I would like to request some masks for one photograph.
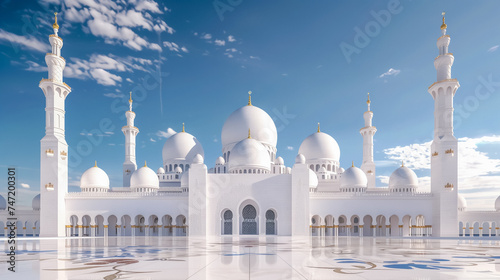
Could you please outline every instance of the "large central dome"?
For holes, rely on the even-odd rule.
[[[198,154],[204,155],[204,151],[201,144],[199,142],[194,136],[188,133],[183,131],[175,134],[167,139],[165,143],[162,151],[163,163],[165,164],[172,161],[186,160],[190,164],[193,160],[197,153]]]
[[[270,116],[263,110],[257,107],[251,105],[247,105],[238,109],[231,114],[226,121],[222,129],[221,139],[223,147],[232,144],[234,145],[247,137],[249,128],[252,132],[252,138],[276,148],[277,140],[277,130],[274,122]]]

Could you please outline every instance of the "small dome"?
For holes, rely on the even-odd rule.
[[[284,165],[284,161],[282,157],[278,157],[277,159],[276,157],[275,164],[280,165]]]
[[[467,203],[463,195],[459,194],[458,195],[458,209],[459,211],[463,211],[466,210],[467,207]]]
[[[164,174],[165,172],[164,168],[160,167],[159,169],[158,167],[157,174]]]
[[[0,197],[0,210],[5,210],[7,207],[6,201],[4,197],[1,194]]]
[[[308,169],[309,175],[309,188],[316,188],[318,184],[319,183],[318,178],[314,171],[313,171],[310,169]]]
[[[322,166],[319,171],[321,173],[326,173],[327,171],[327,169],[323,166]]]
[[[223,126],[221,136],[222,147],[232,144],[235,144],[247,138],[248,130],[249,128],[252,132],[252,138],[276,148],[277,140],[277,130],[274,122],[270,116],[263,110],[255,106],[245,106],[236,110],[228,117]]]
[[[296,157],[295,159],[295,163],[298,164],[305,164],[306,159],[305,159],[304,155],[299,153]]]
[[[181,169],[178,165],[174,170],[174,172],[178,173],[182,173],[182,167]]]
[[[496,211],[500,211],[500,196],[498,197],[497,198],[495,202],[495,209]]]
[[[340,168],[339,173],[344,173],[345,171],[345,169],[344,168]]]
[[[195,154],[197,155],[195,156],[192,163],[195,164],[203,164],[204,160],[203,156],[199,154]]]
[[[153,170],[146,166],[144,166],[134,172],[133,173],[130,179],[130,187],[133,188],[151,188],[158,189],[159,187],[159,180],[157,175]]]
[[[40,194],[36,195],[32,200],[32,209],[36,211],[40,210]]]
[[[343,188],[350,187],[350,188],[354,187],[356,188],[363,187],[367,187],[367,183],[368,183],[366,175],[360,168],[353,166],[343,172],[340,179],[340,187]]]
[[[216,161],[216,165],[224,165],[225,163],[225,161],[223,157],[219,156]]]
[[[165,166],[168,162],[177,161],[185,161],[188,163],[192,162],[196,154],[204,155],[204,151],[202,146],[196,138],[192,135],[186,132],[179,132],[168,138],[165,142],[162,152],[163,162]]]
[[[410,187],[414,188],[418,187],[418,178],[414,171],[405,166],[401,166],[401,167],[395,170],[391,175],[389,179],[389,188],[403,188]]]
[[[95,166],[86,170],[81,177],[80,183],[80,187],[83,189],[94,188],[100,188],[109,189],[110,181],[109,183],[109,178],[105,171],[104,171],[100,168],[96,166]]]
[[[231,156],[229,162],[229,170],[233,170],[235,168],[257,168],[261,169],[270,170],[270,159],[269,154],[266,148],[258,141],[252,138],[246,138],[235,145],[231,151]]]
[[[299,152],[305,156],[308,161],[322,159],[326,159],[333,160],[339,163],[340,155],[340,149],[335,139],[329,135],[325,133],[321,132],[316,132],[307,137],[302,143],[299,148]]]

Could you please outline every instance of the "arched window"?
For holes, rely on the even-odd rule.
[[[266,235],[276,235],[276,219],[275,221],[276,216],[274,211],[272,210],[268,210],[265,215],[266,215]]]
[[[257,218],[257,212],[254,206],[253,206],[249,204],[243,208],[242,213],[243,220],[242,223],[242,231],[241,229],[242,234],[249,234],[256,235],[258,234],[256,216]]]
[[[222,229],[222,234],[225,235],[232,235],[232,223],[233,215],[232,211],[228,210],[226,210],[223,215],[223,219],[222,224],[223,222]]]
[[[319,171],[320,167],[320,165],[318,163],[316,166],[316,171]]]

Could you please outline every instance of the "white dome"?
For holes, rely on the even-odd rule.
[[[100,168],[96,166],[95,166],[86,170],[81,177],[80,184],[81,189],[86,188],[102,188],[109,189],[110,181],[109,183],[109,178],[105,171],[104,171]]]
[[[496,211],[500,211],[500,196],[498,197],[497,198],[495,202],[495,209]]]
[[[192,163],[195,164],[203,164],[204,160],[203,156],[199,154],[196,154],[196,155],[193,160]]]
[[[418,187],[418,180],[417,176],[414,171],[405,166],[401,166],[401,167],[395,170],[391,175],[389,179],[389,188],[410,187]]]
[[[467,203],[464,197],[462,196],[464,195],[458,194],[458,210],[463,211],[467,208]]]
[[[275,161],[276,164],[280,165],[284,165],[284,161],[282,157],[278,157]]]
[[[35,210],[40,210],[40,194],[36,195],[32,200],[32,209]]]
[[[230,161],[228,162],[229,166],[229,170],[236,168],[259,168],[267,170],[271,169],[270,168],[270,157],[268,152],[266,148],[258,141],[252,138],[246,138],[235,145],[231,151]]]
[[[4,197],[1,194],[0,197],[0,210],[5,210],[7,207],[6,201]]]
[[[158,167],[157,174],[164,174],[165,172],[164,168],[160,167],[159,169]]]
[[[192,135],[186,132],[179,132],[170,137],[166,140],[162,151],[163,163],[165,164],[168,162],[175,161],[184,160],[191,164],[196,154],[204,155],[204,151],[202,146],[196,138]]]
[[[130,187],[133,188],[153,188],[158,189],[159,187],[159,180],[156,173],[153,170],[146,166],[144,166],[134,172],[133,173],[130,179]]]
[[[345,171],[345,169],[344,168],[340,168],[339,173],[344,173]]]
[[[295,159],[295,163],[300,164],[305,164],[306,159],[305,159],[304,155],[299,153],[296,157]]]
[[[225,163],[225,161],[223,157],[219,156],[216,161],[216,165],[224,165]]]
[[[255,106],[249,105],[240,108],[233,112],[226,120],[222,129],[221,140],[223,148],[230,144],[235,144],[247,138],[249,128],[252,132],[252,138],[253,138],[265,144],[271,145],[272,147],[276,147],[277,141],[277,130],[274,122],[270,116],[263,110]]]
[[[340,156],[340,149],[335,139],[329,135],[325,133],[321,132],[316,132],[307,137],[301,144],[298,152],[304,155],[308,161],[322,159],[329,159],[334,161],[339,162]]]
[[[360,168],[352,166],[343,172],[340,179],[340,184],[341,188],[348,187],[367,187],[367,183],[368,183],[366,175]]]
[[[308,169],[309,175],[309,188],[316,188],[318,184],[318,178],[315,172],[310,169]]]
[[[182,167],[181,169],[178,165],[174,170],[174,172],[178,173],[182,173]]]

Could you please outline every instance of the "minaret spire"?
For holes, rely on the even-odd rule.
[[[459,82],[451,77],[451,69],[454,62],[454,55],[448,51],[451,38],[446,34],[447,28],[443,11],[442,16],[441,35],[437,41],[437,47],[439,51],[439,55],[434,60],[434,64],[437,74],[437,81],[432,84],[428,89],[435,102],[434,113],[434,138],[431,145],[431,191],[433,194],[434,203],[432,233],[435,236],[458,236],[458,212],[457,208],[458,190],[458,144],[453,132],[453,113],[454,109],[453,104],[454,95],[459,87]],[[449,154],[450,150],[455,152]]]
[[[182,132],[185,132],[185,123],[182,123]]]
[[[125,160],[123,164],[123,187],[130,187],[130,178],[133,172],[137,170],[136,157],[136,137],[139,132],[139,128],[135,127],[134,122],[136,114],[132,110],[132,106],[133,102],[132,97],[132,92],[130,92],[129,99],[129,111],[125,112],[126,117],[127,121],[127,126],[122,127],[122,131],[125,137]]]
[[[41,228],[40,236],[65,236],[66,213],[65,208],[65,196],[68,191],[68,162],[69,154],[68,147],[65,137],[65,99],[72,90],[67,84],[63,82],[63,74],[66,62],[61,55],[61,51],[63,44],[62,39],[57,34],[59,27],[57,23],[57,15],[55,12],[54,34],[49,35],[49,40],[51,47],[51,52],[46,54],[45,59],[48,69],[48,78],[40,81],[39,86],[42,90],[46,100],[45,111],[45,137],[41,140],[40,177],[40,191],[41,195],[40,222],[43,226]]]
[[[377,130],[374,126],[372,126],[373,113],[371,110],[371,106],[370,93],[367,93],[367,111],[363,115],[365,123],[364,127],[360,129],[360,133],[363,138],[363,160],[361,168],[367,176],[368,182],[368,187],[372,188],[376,186],[375,165],[373,157],[373,137]]]
[[[320,129],[320,122],[318,122],[318,126],[317,131],[318,133],[321,132]]]
[[[252,106],[251,99],[251,97],[252,91],[249,91],[248,94],[248,102],[247,106]]]

